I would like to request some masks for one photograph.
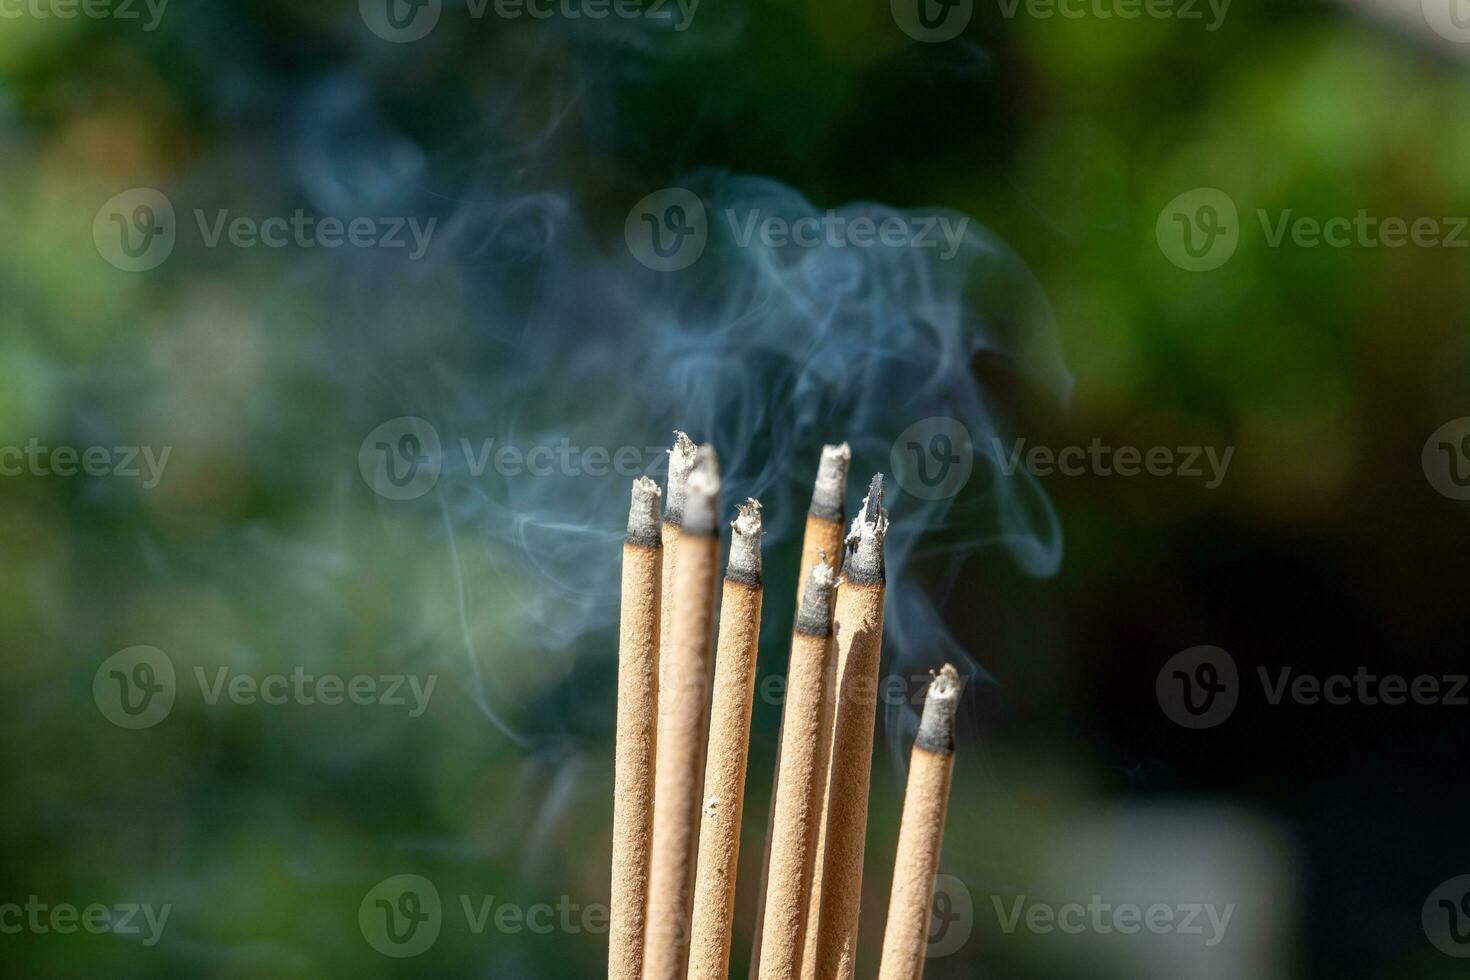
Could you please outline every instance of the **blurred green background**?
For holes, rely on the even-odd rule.
[[[1222,19],[1046,17],[982,3],[953,41],[915,42],[885,3],[701,4],[686,32],[635,22],[477,18],[451,2],[424,40],[392,44],[368,29],[371,4],[241,1],[108,17],[4,16],[0,43],[0,446],[170,447],[161,477],[22,472],[0,478],[3,839],[12,873],[0,902],[171,906],[162,935],[3,930],[5,972],[30,977],[594,976],[605,970],[606,938],[589,909],[607,901],[620,475],[526,499],[515,481],[450,471],[435,494],[403,504],[373,493],[358,454],[374,427],[404,415],[428,417],[444,438],[560,433],[606,445],[663,446],[675,424],[721,442],[727,468],[787,505],[771,538],[762,676],[783,671],[799,513],[818,442],[853,437],[856,482],[889,463],[881,447],[917,415],[885,420],[865,444],[831,419],[783,439],[760,417],[736,435],[677,411],[701,382],[679,372],[600,376],[591,360],[638,337],[610,327],[622,293],[680,308],[621,252],[624,216],[643,195],[707,170],[772,177],[822,209],[859,201],[964,212],[1009,246],[1049,303],[1071,396],[1022,369],[1046,330],[966,364],[1007,433],[1037,445],[1234,446],[1228,479],[1039,476],[1066,543],[1055,575],[1025,575],[995,542],[990,495],[952,518],[985,526],[940,561],[922,536],[911,569],[972,668],[943,864],[973,910],[957,948],[930,960],[928,977],[1451,977],[1461,968],[1425,937],[1420,908],[1440,882],[1468,871],[1465,707],[1270,706],[1258,695],[1218,729],[1175,727],[1155,701],[1154,677],[1172,654],[1203,643],[1229,649],[1243,671],[1444,673],[1464,668],[1470,533],[1465,503],[1437,492],[1420,461],[1429,434],[1470,412],[1470,232],[1455,247],[1273,246],[1258,216],[1452,218],[1470,214],[1470,46],[1441,37],[1416,7],[1231,4]],[[415,215],[438,220],[433,260],[319,249],[205,247],[193,209],[252,215]],[[1238,902],[1228,940],[1006,932],[995,902],[1081,900],[1100,893],[1122,901]],[[842,380],[772,368],[724,328],[763,310],[733,301],[674,331],[671,359],[768,398],[840,403]],[[385,704],[208,703],[194,677],[227,674],[436,677],[427,711]],[[875,975],[912,713],[879,719],[859,976]],[[135,188],[159,188],[177,208],[178,245],[158,269],[126,272],[93,239],[108,199]],[[358,920],[371,889],[399,873],[427,877],[444,903],[438,940],[411,959],[380,955]],[[164,651],[178,678],[169,716],[141,731],[111,723],[93,690],[104,660],[139,644]],[[1155,232],[1166,205],[1193,188],[1219,188],[1239,209],[1237,251],[1209,272],[1179,268]],[[780,706],[756,708],[731,975],[746,970]],[[575,906],[552,930],[474,928],[462,910],[492,904]],[[558,333],[514,313],[558,301],[581,289]],[[937,666],[925,650],[893,668]]]

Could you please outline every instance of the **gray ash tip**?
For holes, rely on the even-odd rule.
[[[834,595],[837,583],[834,569],[828,563],[824,551],[818,563],[813,566],[807,578],[797,618],[796,629],[800,633],[816,636],[827,636],[831,634]]]
[[[711,445],[705,444],[698,447],[694,464],[687,480],[682,527],[683,534],[713,536],[717,534],[717,509],[721,481],[717,454]]]
[[[915,741],[916,747],[938,754],[952,754],[955,747],[955,718],[962,686],[957,671],[952,665],[946,664],[934,677],[929,686]]]
[[[664,522],[679,525],[683,521],[686,505],[688,481],[696,461],[697,453],[696,446],[684,432],[675,430],[675,444],[669,449],[667,495]]]
[[[882,504],[884,493],[883,475],[880,471],[872,477],[868,494],[865,498],[863,503],[864,519],[869,522],[876,522],[883,511]]]
[[[633,481],[626,537],[627,543],[656,547],[662,544],[659,525],[661,492],[655,482],[646,476],[641,476]]]
[[[755,586],[761,583],[762,568],[761,561],[761,542],[763,533],[760,502],[753,498],[748,498],[746,503],[739,506],[737,517],[731,522],[732,534],[726,576],[729,581]]]
[[[842,521],[848,473],[851,457],[850,447],[845,442],[838,445],[825,445],[822,450],[810,508],[810,514],[827,520]]]
[[[881,584],[885,579],[884,544],[889,521],[887,512],[882,506],[884,490],[882,473],[877,473],[872,479],[869,492],[863,503],[862,512],[854,520],[846,540],[846,553],[843,568],[843,576],[846,581],[856,584]]]

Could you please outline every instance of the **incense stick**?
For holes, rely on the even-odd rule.
[[[828,793],[828,811],[821,902],[816,927],[815,975],[820,980],[851,980],[854,973],[878,678],[881,650],[885,589],[884,544],[889,518],[882,506],[883,481],[880,473],[874,477],[860,515],[854,521],[846,543],[845,561],[834,612],[834,635],[837,649],[836,680],[837,687]]]
[[[688,974],[689,980],[725,980],[728,973],[730,943],[762,600],[760,503],[750,498],[732,524],[732,538],[722,598],[708,741],[709,753],[705,772]]]
[[[953,768],[955,717],[960,689],[958,674],[952,665],[945,665],[929,686],[911,758],[878,980],[921,980],[929,932],[932,903]]]
[[[657,735],[661,554],[659,523],[660,491],[653,481],[642,476],[633,482],[628,523],[623,549],[613,827],[612,875],[609,936],[609,980],[641,980],[643,949],[654,788],[654,763]]]
[[[819,820],[824,795],[826,766],[829,743],[822,719],[830,717],[830,689],[832,601],[836,578],[826,560],[817,562],[808,576],[793,636],[781,740],[779,779],[772,810],[774,815],[770,863],[758,973],[761,980],[793,980],[801,970]]]
[[[696,460],[696,446],[684,432],[675,430],[675,444],[668,450],[668,471],[665,507],[661,528],[662,547],[660,639],[661,649],[667,645],[673,608],[672,594],[680,531],[683,522],[687,493],[687,482]]]
[[[820,913],[828,815],[828,797],[827,788],[830,768],[836,676],[836,658],[828,654],[820,707],[819,731],[822,742],[818,758],[819,803],[815,815],[815,837],[812,854],[813,864],[805,919],[801,975],[806,980],[815,976],[817,930],[815,925]],[[846,442],[824,448],[807,524],[807,538],[817,538],[816,554],[809,554],[804,543],[802,568],[807,568],[822,552],[838,562],[844,544],[846,487],[851,455]]]
[[[823,446],[806,523],[799,569],[809,570],[829,556],[836,562],[845,533],[844,502],[850,457],[848,443]],[[778,732],[778,748],[769,803],[749,974],[749,980],[758,980],[760,967],[777,798],[782,765],[781,746],[784,741],[784,708],[781,728]],[[804,591],[809,576],[803,574],[798,577],[795,609],[801,611]],[[820,813],[812,815],[814,820],[819,819]]]
[[[649,879],[649,902],[645,938],[644,980],[683,980],[687,964],[693,869],[701,785],[700,757],[702,753],[719,540],[715,515],[720,484],[717,459],[712,448],[701,445],[687,483],[674,575],[667,646],[663,646],[653,834]]]

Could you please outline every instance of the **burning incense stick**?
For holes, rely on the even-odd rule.
[[[675,430],[675,443],[668,451],[668,491],[662,529],[663,555],[660,636],[661,649],[668,650],[671,623],[674,615],[673,592],[679,544],[686,506],[688,481],[697,459],[697,447],[683,431]],[[675,689],[664,674],[669,662],[666,656],[660,663],[660,691],[659,716],[662,722],[669,714],[665,692]],[[705,719],[703,714],[698,725],[699,744],[692,772],[702,775],[705,749]],[[697,837],[691,833],[688,842],[690,850],[686,861],[689,877],[686,888],[692,888],[697,852]],[[691,804],[691,820],[698,821],[698,799],[697,794]]]
[[[760,503],[750,498],[732,525],[733,531],[721,605],[709,739],[709,754],[705,772],[688,974],[689,980],[725,980],[728,973],[730,943],[762,600]]]
[[[667,645],[661,648],[662,675],[656,765],[656,784],[645,945],[644,980],[683,980],[686,971],[693,878],[692,870],[701,790],[700,760],[705,735],[703,722],[709,681],[709,664],[719,540],[716,517],[720,479],[714,449],[701,445],[687,483],[671,597],[672,610]]]
[[[684,516],[687,493],[687,483],[696,460],[696,446],[684,432],[675,430],[675,444],[669,450],[667,488],[661,532],[663,551],[660,632],[661,649],[667,646],[673,608],[672,593],[679,538]]]
[[[844,501],[851,455],[848,443],[823,446],[806,523],[800,568],[804,570],[811,569],[829,555],[834,562],[840,553],[844,538]],[[798,585],[798,610],[806,582],[811,580],[809,576]]]
[[[953,666],[947,664],[930,684],[912,752],[878,980],[919,980],[923,973],[933,897],[953,767],[955,717],[960,691],[959,677]]]
[[[807,578],[793,636],[780,751],[780,765],[771,842],[771,855],[758,974],[762,980],[794,980],[801,968],[819,820],[824,793],[828,743],[822,717],[831,717],[829,690],[832,608],[835,580],[831,567],[823,560],[815,564]]]
[[[836,680],[836,658],[829,655],[824,683],[819,729],[823,743],[819,757],[819,805],[816,813],[815,838],[813,846],[813,865],[806,917],[801,975],[806,980],[815,976],[817,930],[816,925],[820,912],[828,819],[828,782],[830,771]],[[845,496],[850,454],[847,443],[834,447],[825,447],[807,526],[807,536],[820,536],[821,550],[837,561],[844,543]],[[805,562],[816,559],[806,555],[804,546],[803,567],[809,567]]]
[[[615,756],[611,909],[609,937],[609,980],[641,980],[653,805],[657,718],[661,559],[659,524],[660,491],[651,479],[641,477],[634,481],[623,553],[618,680],[617,738]]]
[[[882,506],[883,490],[882,474],[874,477],[861,514],[854,521],[846,543],[846,555],[834,613],[834,633],[837,649],[837,688],[828,794],[828,816],[815,964],[817,980],[851,980],[854,973],[866,825],[885,594],[884,544],[889,518]]]
[[[847,443],[823,446],[806,524],[799,569],[807,571],[828,558],[837,561],[845,532],[844,507],[850,452]],[[758,980],[760,967],[778,794],[782,767],[781,747],[785,740],[785,710],[779,738],[777,760],[773,777],[758,896],[749,980]],[[796,606],[799,616],[809,575],[798,575]],[[821,831],[821,805],[810,815],[817,831]],[[826,758],[824,754],[819,782],[825,788]],[[832,688],[830,657],[828,663],[827,689]],[[830,714],[820,730],[824,733],[830,731]],[[823,703],[830,706],[831,698],[826,698]],[[824,788],[820,794],[824,802]]]

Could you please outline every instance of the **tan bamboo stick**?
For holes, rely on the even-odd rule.
[[[794,980],[801,968],[819,820],[825,785],[824,779],[829,743],[822,719],[831,717],[830,700],[832,604],[836,577],[824,559],[811,568],[794,630],[780,748],[780,776],[775,800],[770,869],[758,973],[761,980]]]
[[[653,807],[656,741],[662,548],[659,530],[660,491],[651,479],[641,477],[634,481],[627,529],[623,548],[613,826],[613,841],[609,939],[609,980],[641,980]]]
[[[834,635],[837,649],[836,698],[829,780],[827,830],[815,962],[816,980],[851,980],[854,975],[870,777],[882,635],[885,588],[883,547],[889,521],[883,506],[882,474],[874,477],[861,514],[854,521],[846,543],[846,554],[834,612]]]
[[[689,980],[727,980],[732,923],[762,602],[761,555],[761,515],[759,502],[749,498],[734,522],[721,606],[700,829],[688,975]]]
[[[664,546],[660,640],[666,649],[675,606],[672,597],[680,536],[683,523],[687,494],[687,484],[696,461],[697,447],[683,431],[675,430],[675,443],[668,451],[667,499],[661,532]],[[706,715],[702,715],[697,727],[700,734],[694,769],[697,778],[703,773]],[[697,853],[697,835],[691,834],[688,841],[690,849],[686,864],[689,878],[685,889],[692,889]],[[690,820],[698,824],[698,791],[691,801]],[[661,663],[661,691],[672,690],[662,673],[667,661]],[[669,713],[661,695],[659,711],[661,719]]]
[[[716,517],[719,483],[718,461],[711,447],[701,446],[687,484],[671,601],[674,608],[666,646],[661,650],[662,674],[656,768],[653,837],[649,878],[649,902],[645,936],[644,980],[684,980],[687,964],[693,876],[691,865],[696,850],[701,781],[700,759],[703,743],[703,721],[708,687],[719,540]]]
[[[800,615],[809,571],[824,560],[838,562],[845,531],[844,506],[850,457],[849,445],[845,443],[823,446],[804,533],[795,607]],[[781,733],[778,742],[778,753],[773,776],[756,911],[749,980],[758,980],[760,969],[778,793],[781,775],[786,710],[783,705]],[[812,815],[815,830],[820,831],[820,807]],[[820,782],[825,786],[825,760]],[[830,718],[820,731],[829,732]],[[790,682],[788,673],[788,699]]]
[[[687,491],[687,483],[696,459],[696,446],[684,432],[675,430],[675,444],[668,451],[668,473],[661,533],[662,548],[660,638],[661,649],[667,646],[673,609],[672,593],[680,530],[683,522]]]
[[[934,890],[953,768],[955,718],[960,690],[958,672],[947,664],[930,684],[912,751],[878,980],[920,980],[924,967]]]

